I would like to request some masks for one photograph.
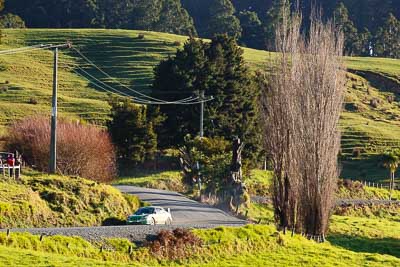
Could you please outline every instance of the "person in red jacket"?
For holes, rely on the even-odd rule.
[[[8,158],[7,159],[7,165],[8,165],[10,169],[9,168],[10,172],[10,177],[14,176],[14,168],[13,168],[15,165],[15,159],[12,154],[9,154]]]
[[[7,157],[7,162],[8,166],[13,167],[14,167],[15,163],[15,160],[12,154],[9,154],[8,159]]]

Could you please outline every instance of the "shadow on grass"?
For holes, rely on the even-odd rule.
[[[340,177],[345,179],[360,180],[374,182],[378,182],[380,183],[388,181],[389,174],[388,170],[382,167],[382,161],[380,155],[369,155],[367,158],[347,160],[341,160],[341,165],[342,169]],[[400,174],[399,170],[396,175]]]
[[[341,235],[331,235],[327,240],[333,245],[345,248],[345,249],[357,252],[374,253],[391,255],[395,257],[400,258],[400,239],[392,238],[386,238],[376,239],[372,238],[360,237]]]

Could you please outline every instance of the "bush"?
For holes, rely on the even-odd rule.
[[[58,124],[57,143],[57,169],[61,174],[81,176],[94,180],[103,182],[112,180],[115,176],[116,172],[115,155],[114,148],[107,133],[97,127],[88,125],[83,125],[79,123],[65,120],[59,120]],[[50,135],[50,127],[49,118],[42,116],[27,118],[12,125],[9,130],[9,134],[6,140],[6,146],[9,151],[17,151],[21,152],[26,162],[41,171],[48,171]]]
[[[30,98],[28,102],[30,104],[37,105],[38,104],[38,100],[35,98]]]
[[[393,103],[395,100],[395,96],[393,95],[388,95],[387,98],[388,103]]]
[[[352,152],[352,156],[355,158],[359,158],[360,157],[362,153],[362,149],[360,148],[354,148]]]
[[[172,231],[164,230],[159,232],[155,239],[148,244],[150,250],[153,255],[159,258],[164,258],[174,260],[185,258],[190,256],[194,254],[197,248],[202,247],[203,241],[193,233],[186,229],[182,229],[178,228]]]
[[[375,98],[374,98],[370,100],[370,105],[374,108],[378,108],[379,104],[379,100]]]

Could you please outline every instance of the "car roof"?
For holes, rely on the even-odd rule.
[[[164,209],[164,208],[157,206],[147,206],[145,207],[140,207],[143,208],[153,208]]]

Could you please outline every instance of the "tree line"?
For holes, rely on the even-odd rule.
[[[240,45],[254,48],[274,50],[275,25],[282,19],[282,7],[291,4],[293,9],[297,1],[291,0],[122,0],[118,1],[108,0],[68,0],[64,1],[48,0],[1,0],[6,3],[1,20],[8,23],[2,23],[3,27],[22,27],[24,21],[27,27],[54,28],[116,28],[148,30],[211,38],[216,34],[226,33],[230,36],[236,38]],[[400,6],[393,0],[320,0],[314,2],[322,8],[324,19],[333,18],[345,33],[345,52],[350,55],[378,56],[399,58],[400,28]],[[309,17],[313,0],[302,0],[299,5],[304,18]],[[308,28],[309,24],[306,19],[303,27]]]

